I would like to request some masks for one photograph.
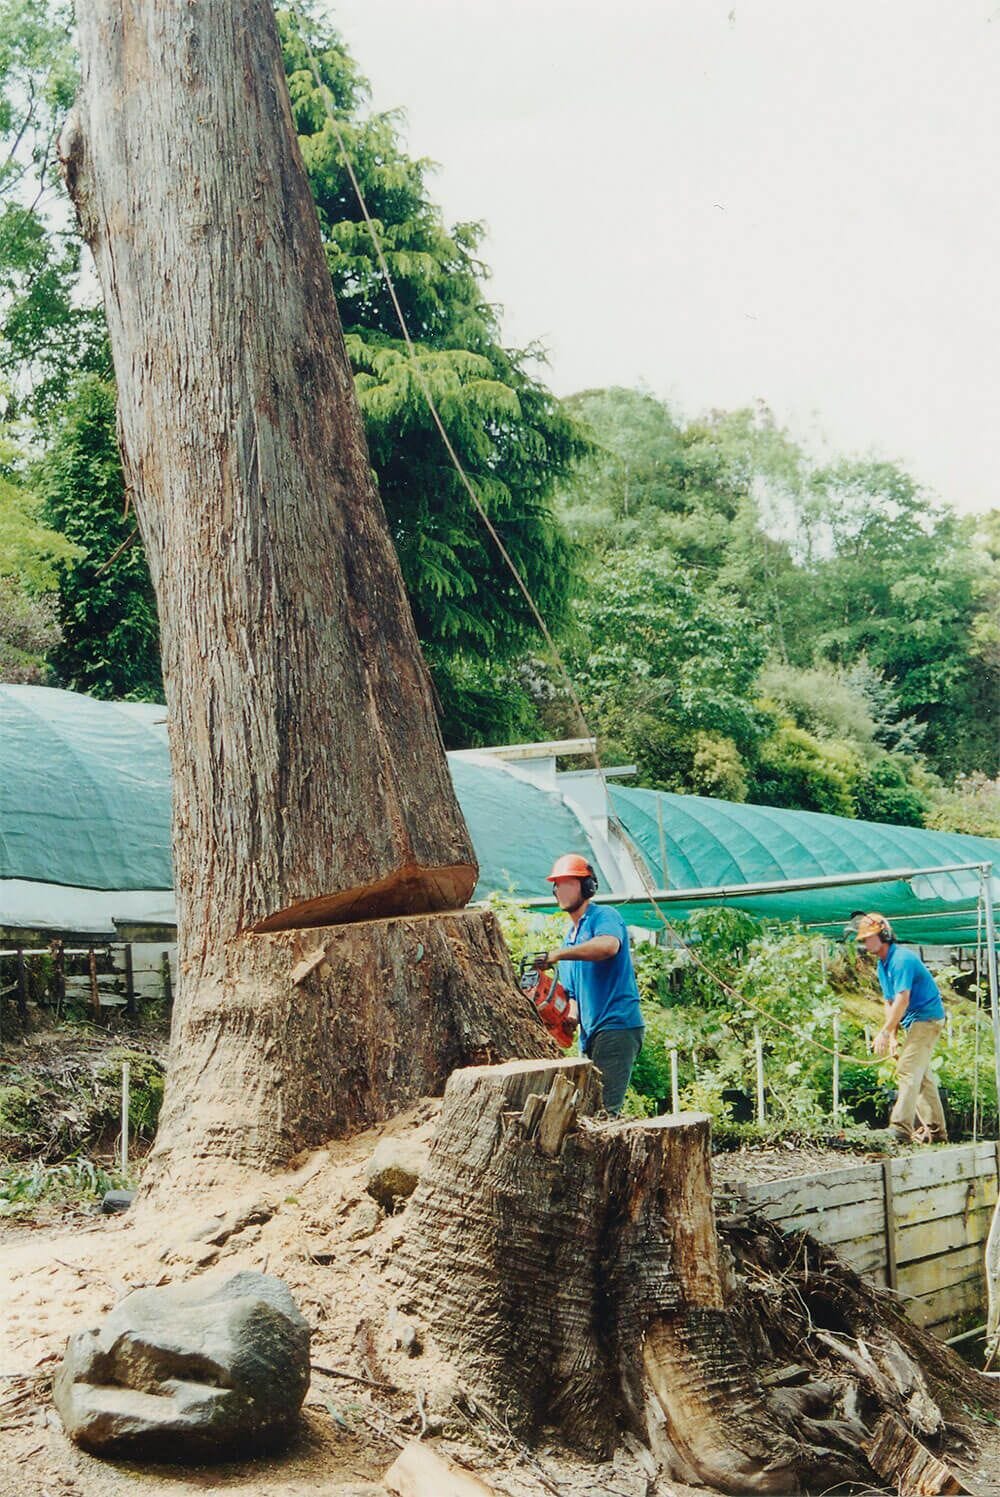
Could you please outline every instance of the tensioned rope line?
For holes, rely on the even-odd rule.
[[[380,238],[355,171],[336,112],[332,92],[324,81],[308,32],[300,0],[291,0],[302,45],[370,238],[380,271],[394,309],[413,372],[435,426],[453,466],[478,515],[520,591],[550,653],[553,664],[565,685],[583,734],[595,742],[591,757],[604,789],[609,818],[624,841],[629,839],[614,809],[601,758],[573,682],[556,643],[522,575],[467,474],[440,415],[402,308]],[[880,1057],[849,1057],[763,1010],[712,970],[670,922],[656,899],[652,880],[641,858],[636,860],[646,897],[667,933],[688,956],[727,996],[742,1003],[765,1020],[826,1053],[861,1067],[881,1064]]]

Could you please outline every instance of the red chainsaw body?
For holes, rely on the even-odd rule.
[[[543,1023],[558,1044],[565,1049],[570,1047],[575,1037],[575,1025],[571,1025],[569,1019],[570,998],[563,987],[549,972],[540,971],[532,967],[523,972],[521,978],[521,988],[530,996]]]

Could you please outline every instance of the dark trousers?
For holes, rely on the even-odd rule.
[[[621,1112],[634,1063],[642,1047],[644,1029],[639,1027],[627,1029],[612,1029],[600,1031],[590,1039],[587,1054],[601,1073],[605,1110],[614,1116]]]

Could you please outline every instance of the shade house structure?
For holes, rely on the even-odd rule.
[[[877,909],[890,918],[905,942],[942,948],[995,946],[994,907],[1000,897],[1000,840],[849,820],[843,818],[628,787],[626,769],[560,771],[558,764],[591,751],[589,739],[450,753],[450,769],[480,864],[477,899],[498,891],[539,910],[555,909],[545,877],[557,853],[575,851],[585,854],[598,872],[601,899],[616,903],[629,925],[657,931],[707,906],[728,905],[760,917],[799,921],[810,929],[839,939],[856,908]],[[163,705],[99,701],[77,693],[35,686],[0,685],[0,926],[112,937],[121,922],[174,923],[170,845],[170,771]]]

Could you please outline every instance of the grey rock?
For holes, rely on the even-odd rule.
[[[129,1209],[135,1196],[135,1191],[115,1189],[105,1192],[101,1202],[100,1211],[105,1214],[114,1214],[123,1212]]]
[[[286,1285],[276,1277],[244,1271],[219,1284],[188,1283],[135,1291],[124,1298],[98,1326],[72,1336],[54,1382],[53,1398],[69,1437],[95,1454],[175,1461],[212,1459],[276,1448],[294,1432],[309,1383],[309,1328]]]
[[[414,1191],[429,1154],[428,1146],[411,1140],[391,1137],[380,1140],[370,1159],[366,1173],[366,1190],[386,1211],[393,1212],[400,1202],[408,1198]]]

